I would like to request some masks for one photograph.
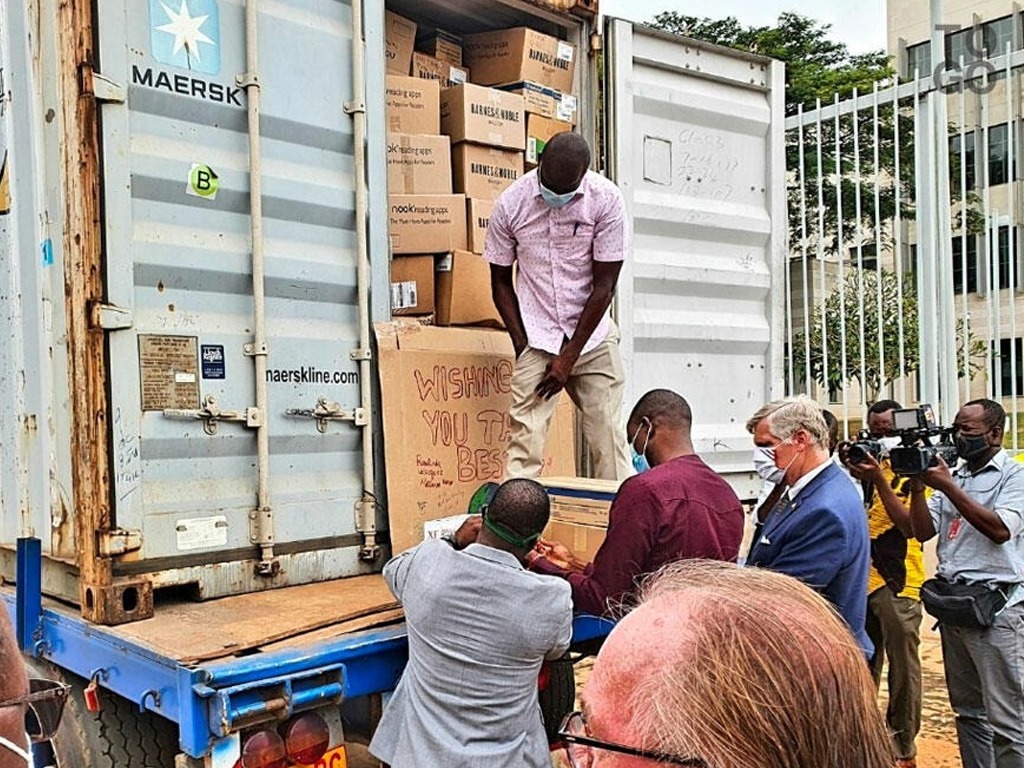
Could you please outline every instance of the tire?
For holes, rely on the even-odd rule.
[[[26,659],[29,675],[61,681],[70,685],[71,689],[58,730],[51,742],[54,760],[52,764],[60,768],[174,768],[175,755],[178,751],[177,729],[173,723],[151,712],[140,713],[135,705],[110,691],[100,690],[101,710],[95,713],[87,711],[84,699],[86,681],[43,660]]]
[[[549,663],[547,685],[539,690],[539,698],[544,726],[549,744],[553,744],[558,740],[557,733],[565,716],[575,709],[575,681],[573,661],[567,653],[566,655]]]

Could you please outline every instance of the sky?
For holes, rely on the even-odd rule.
[[[644,22],[652,20],[655,15],[663,11],[675,11],[685,15],[720,18],[735,16],[744,26],[773,24],[781,11],[794,11],[832,26],[833,37],[845,43],[851,52],[858,53],[884,49],[886,45],[886,19],[885,0],[718,0],[710,4],[705,0],[599,0],[602,14]]]

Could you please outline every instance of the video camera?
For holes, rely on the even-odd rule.
[[[891,469],[895,475],[905,477],[913,476],[922,473],[937,463],[937,457],[941,457],[949,466],[954,466],[959,458],[952,437],[954,431],[953,427],[942,427],[937,425],[932,407],[928,404],[922,404],[919,408],[893,410],[894,434],[901,438],[901,445],[890,450],[889,455]]]
[[[936,457],[941,456],[946,463],[952,466],[957,460],[956,448],[952,441],[953,428],[937,426],[931,404],[922,404],[919,408],[893,410],[893,435],[901,439],[901,444],[889,450],[888,456],[892,470],[896,475],[906,477],[920,474],[936,463]],[[868,431],[864,430],[858,434],[858,440],[849,444],[846,450],[846,460],[852,464],[862,463],[870,456],[879,461],[885,454],[885,447],[882,441],[870,437]]]

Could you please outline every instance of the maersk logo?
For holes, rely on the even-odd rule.
[[[216,0],[149,0],[152,56],[159,62],[191,71],[215,75],[220,73],[220,44],[219,13]]]

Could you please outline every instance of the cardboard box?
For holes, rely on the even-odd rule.
[[[524,158],[522,152],[466,143],[459,143],[452,149],[452,165],[454,190],[465,194],[470,198],[495,200],[504,190],[521,177],[524,171]]]
[[[401,75],[408,75],[415,42],[417,25],[413,21],[385,10],[386,72]]]
[[[572,130],[572,125],[566,122],[550,119],[537,114],[527,114],[527,135],[525,159],[526,165],[532,168],[538,164],[540,156],[549,139],[556,134]]]
[[[452,194],[450,142],[448,136],[388,133],[387,150],[388,190],[392,194]]]
[[[492,85],[527,80],[565,92],[573,91],[573,79],[577,55],[576,46],[527,27],[507,29],[466,35],[463,39],[463,62],[472,70],[473,82],[483,85]]]
[[[464,68],[419,52],[414,52],[412,56],[411,74],[415,77],[426,79],[438,80],[442,87],[450,87],[467,83],[469,79],[469,71]]]
[[[391,309],[393,315],[420,315],[429,314],[434,311],[434,278],[435,264],[433,255],[396,256],[391,263]]]
[[[602,529],[607,527],[609,510],[620,485],[619,481],[585,478],[549,476],[540,480],[547,490],[551,499],[551,519],[563,522],[597,527]]]
[[[440,134],[440,87],[437,81],[420,79],[407,76],[388,75],[386,79],[386,112],[387,128],[389,132],[412,134]]]
[[[389,222],[392,254],[446,253],[456,250],[465,250],[467,235],[465,195],[389,195]]]
[[[487,326],[497,328],[503,327],[503,323],[492,300],[490,277],[490,265],[480,255],[467,251],[457,251],[437,257],[435,264],[435,322],[438,326],[461,325]]]
[[[444,89],[441,95],[441,132],[450,136],[453,145],[465,141],[517,150],[525,149],[525,119],[524,100],[522,96],[470,84]]]
[[[419,48],[424,53],[458,67],[462,66],[463,62],[462,49],[462,37],[441,29],[437,30],[420,41]]]
[[[513,350],[507,332],[494,330],[428,327],[408,320],[374,326],[378,343],[391,548],[397,554],[422,540],[424,523],[465,512],[472,495],[482,483],[503,479],[509,435]],[[544,454],[543,473],[569,476],[575,469],[573,421],[574,406],[563,393],[553,417]]]
[[[567,546],[578,559],[585,563],[592,563],[606,536],[606,528],[581,525],[556,520],[552,518],[542,535],[546,539],[559,542]]]
[[[578,107],[578,98],[571,94],[567,94],[531,81],[518,81],[520,82],[502,84],[494,87],[500,90],[524,95],[525,109],[528,114],[536,114],[552,119],[565,121],[575,126]]]
[[[494,205],[494,200],[467,199],[467,219],[468,229],[467,236],[468,250],[478,254],[483,254],[487,229]]]

